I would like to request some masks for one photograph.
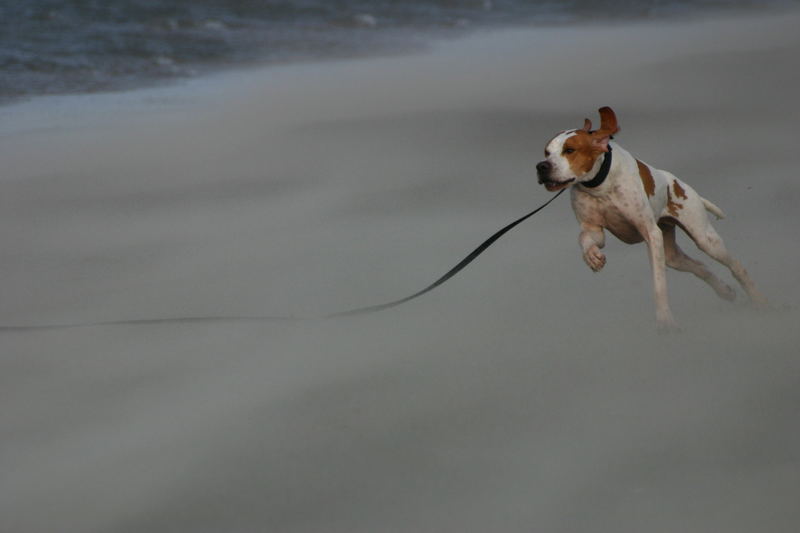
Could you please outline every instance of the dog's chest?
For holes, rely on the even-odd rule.
[[[577,218],[580,222],[605,228],[616,237],[627,244],[634,244],[644,240],[638,228],[643,228],[643,209],[650,209],[649,205],[645,206],[641,197],[634,194],[627,194],[623,188],[615,187],[606,194],[601,195],[591,194],[574,187],[572,193],[572,205]]]

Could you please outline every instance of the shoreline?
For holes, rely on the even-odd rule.
[[[506,47],[515,41],[522,42],[539,41],[537,34],[549,36],[565,34],[578,35],[586,31],[603,31],[617,27],[630,31],[641,32],[653,28],[660,32],[670,28],[691,29],[705,24],[717,30],[748,20],[756,20],[767,23],[796,15],[800,8],[787,6],[783,8],[772,8],[769,12],[753,16],[753,12],[746,9],[720,12],[713,10],[704,11],[692,19],[680,15],[657,20],[647,19],[624,20],[616,23],[604,20],[575,22],[546,26],[532,25],[476,28],[466,34],[452,37],[436,37],[426,42],[424,47],[411,50],[333,58],[310,59],[288,62],[264,63],[258,62],[221,68],[195,77],[179,78],[128,89],[92,92],[32,95],[0,104],[0,115],[13,116],[26,112],[39,105],[52,109],[64,108],[76,104],[82,108],[95,104],[102,105],[101,114],[117,104],[146,107],[153,104],[157,106],[186,105],[193,99],[213,98],[213,94],[240,87],[240,78],[262,81],[274,74],[330,69],[388,61],[413,61],[418,58],[441,55],[444,51],[470,49],[479,54],[483,44]],[[788,37],[769,36],[770,43],[760,46],[771,46],[792,40]],[[725,49],[733,39],[728,35],[724,46],[718,42],[706,42],[713,48]],[[668,58],[672,52],[664,52]]]
[[[404,8],[374,5],[377,16],[361,11],[357,1],[331,9],[318,5],[326,14],[312,22],[302,8],[269,14],[270,5],[240,11],[222,6],[216,13],[201,8],[183,15],[136,7],[132,1],[119,4],[118,18],[103,21],[103,10],[87,18],[87,12],[72,5],[36,13],[36,9],[10,8],[8,20],[17,19],[16,38],[0,39],[0,59],[10,68],[0,88],[3,105],[28,96],[45,95],[115,92],[147,88],[222,72],[265,66],[400,55],[435,47],[437,42],[462,38],[481,33],[520,29],[584,27],[594,25],[680,22],[702,19],[758,16],[758,11],[779,12],[797,7],[773,0],[758,9],[745,5],[698,5],[697,1],[670,0],[669,5],[615,7],[608,5],[600,11],[588,5],[531,5],[511,0],[498,9],[488,0],[481,10],[479,1],[447,6],[431,3],[420,11],[421,3]],[[103,38],[114,32],[115,24],[124,37],[117,47],[103,48]],[[96,46],[80,41],[80,29],[95,33]],[[68,58],[53,52],[57,44],[73,52]],[[47,36],[40,39],[28,39],[39,32]]]

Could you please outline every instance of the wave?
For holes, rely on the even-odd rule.
[[[648,18],[692,14],[708,8],[764,8],[765,2],[705,0],[664,0],[634,1],[589,0],[547,1],[504,0],[410,0],[398,3],[374,0],[155,0],[18,0],[0,8],[0,102],[31,95],[118,90],[201,74],[214,69],[247,64],[304,61],[403,51],[424,46],[433,38],[458,35],[473,28],[516,25],[562,24],[589,19]],[[771,5],[798,4],[800,0],[774,1]]]

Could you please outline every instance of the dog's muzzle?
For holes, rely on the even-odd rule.
[[[536,167],[538,178],[538,182],[543,185],[544,185],[547,190],[553,192],[565,187],[569,184],[573,182],[575,178],[562,182],[556,181],[551,178],[550,175],[552,171],[552,164],[545,160],[538,163]]]

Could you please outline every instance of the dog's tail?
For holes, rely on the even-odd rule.
[[[701,197],[701,199],[706,210],[711,213],[717,217],[717,219],[721,219],[725,218],[725,214],[720,208],[710,201],[705,198]]]

